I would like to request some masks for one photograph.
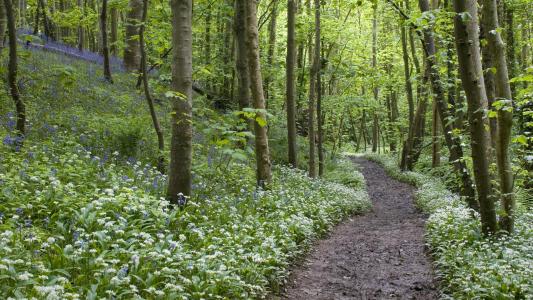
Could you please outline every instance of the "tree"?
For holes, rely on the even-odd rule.
[[[148,12],[148,0],[143,0],[143,9],[141,21],[141,25],[139,31],[139,38],[141,54],[141,69],[143,85],[145,96],[149,109],[154,128],[158,141],[159,156],[158,161],[158,169],[161,173],[165,172],[164,146],[164,138],[162,130],[154,107],[154,103],[152,97],[150,93],[148,77],[146,53],[145,45],[144,36],[145,29]]]
[[[172,69],[172,91],[171,95],[172,105],[172,110],[171,125],[172,129],[171,146],[171,153],[169,169],[167,196],[171,203],[180,205],[184,204],[184,197],[190,196],[192,191],[192,176],[191,172],[192,154],[192,38],[192,0],[171,0],[172,20],[172,42],[173,46]]]
[[[310,66],[309,85],[309,91],[308,114],[308,127],[309,149],[309,164],[308,171],[309,177],[314,178],[317,176],[315,157],[316,145],[315,120],[315,104],[316,86],[315,88],[316,80],[317,65],[313,49],[312,35],[310,32],[308,39],[309,46],[308,49]],[[312,10],[310,0],[307,1],[307,7],[310,14]]]
[[[138,71],[140,66],[140,44],[138,38],[139,23],[142,16],[142,7],[143,5],[142,0],[129,0],[128,11],[126,15],[125,36],[126,43],[124,51],[124,55],[123,59],[126,70],[131,71]]]
[[[505,212],[500,221],[501,228],[509,233],[513,231],[515,202],[513,195],[513,172],[509,155],[509,146],[513,121],[513,116],[512,112],[513,106],[511,87],[509,81],[509,77],[505,52],[505,45],[498,30],[499,26],[496,0],[484,0],[483,3],[482,13],[487,32],[488,48],[487,55],[490,55],[491,68],[495,68],[496,72],[494,77],[495,87],[496,106],[498,107],[498,125],[496,145],[496,160],[498,168],[500,187],[500,197],[503,208]]]
[[[431,27],[425,27],[423,31],[423,35],[424,51],[427,57],[427,71],[429,73],[432,89],[435,99],[443,130],[444,137],[450,154],[450,161],[453,165],[456,172],[461,182],[460,193],[467,200],[469,207],[475,210],[479,210],[479,203],[476,199],[472,181],[464,158],[463,149],[459,137],[453,134],[454,128],[450,119],[450,113],[447,105],[436,59],[435,41]],[[427,0],[419,0],[419,6],[422,12],[429,12],[429,4]]]
[[[4,1],[0,1],[0,53],[5,46],[4,42],[7,24],[6,9]]]
[[[319,163],[319,168],[318,175],[322,176],[324,172],[324,164],[323,141],[323,136],[322,93],[322,87],[321,74],[322,70],[321,53],[321,24],[320,17],[321,13],[320,0],[315,0],[315,34],[314,61],[316,81],[316,98],[317,108],[316,108],[318,136],[317,142],[317,146]]]
[[[256,112],[256,116],[254,124],[255,134],[255,148],[257,171],[256,176],[258,186],[265,188],[270,183],[272,175],[267,131],[266,120],[265,102],[263,88],[263,82],[261,72],[259,48],[259,40],[257,24],[257,9],[255,0],[236,0],[239,1],[246,1],[245,11],[246,19],[246,39],[248,62],[250,74],[250,81],[253,106]]]
[[[107,0],[103,0],[102,5],[100,17],[100,23],[101,29],[100,27],[102,42],[102,49],[104,61],[104,77],[109,83],[113,83],[110,66],[109,52],[107,36]]]
[[[21,146],[25,133],[26,109],[25,104],[21,98],[19,92],[17,80],[17,43],[15,21],[13,6],[11,0],[4,0],[7,22],[9,42],[9,52],[8,75],[9,91],[10,89],[11,96],[15,104],[17,121],[16,119],[16,127],[18,138],[17,140],[18,146]]]
[[[296,131],[295,106],[295,67],[296,51],[295,30],[296,8],[296,4],[295,0],[287,0],[288,6],[287,17],[288,21],[287,26],[288,31],[287,38],[286,70],[286,99],[287,119],[288,141],[288,159],[292,167],[296,168],[298,167],[297,154],[297,135]]]
[[[249,75],[246,42],[246,22],[245,24],[246,18],[245,14],[246,5],[245,1],[237,0],[235,1],[234,28],[234,32],[236,44],[236,70],[238,83],[237,84],[237,94],[239,110],[250,107],[250,79]]]
[[[472,156],[478,201],[480,206],[480,212],[483,232],[486,234],[494,233],[497,229],[495,208],[493,200],[489,195],[491,188],[489,171],[488,148],[488,133],[485,128],[488,124],[485,114],[487,107],[487,98],[484,83],[479,46],[479,34],[477,1],[471,0],[454,0],[454,7],[456,14],[454,21],[455,36],[459,65],[459,71],[463,87],[467,98],[471,137]]]

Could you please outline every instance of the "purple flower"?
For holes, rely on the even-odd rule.
[[[182,193],[178,193],[177,198],[178,201],[177,202],[180,207],[184,206],[187,202],[187,198]]]

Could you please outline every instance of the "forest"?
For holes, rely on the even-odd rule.
[[[0,185],[0,299],[533,299],[533,0],[4,0],[0,0]]]

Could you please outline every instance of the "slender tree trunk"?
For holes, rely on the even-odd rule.
[[[323,139],[322,100],[322,92],[321,69],[321,32],[320,11],[321,9],[320,4],[320,0],[315,0],[315,34],[314,63],[315,67],[316,81],[317,119],[318,138],[317,143],[318,156],[319,162],[319,166],[318,175],[322,176],[324,172],[324,166]]]
[[[250,106],[250,83],[247,52],[246,45],[246,36],[245,32],[246,28],[245,17],[245,1],[241,0],[235,0],[234,28],[234,32],[236,43],[236,59],[237,81],[238,79],[237,90],[239,109],[242,110]]]
[[[142,0],[129,0],[128,11],[126,16],[125,33],[126,45],[125,45],[123,61],[124,61],[124,65],[127,71],[138,71],[140,66],[140,46],[138,38],[139,23],[142,16]]]
[[[310,86],[309,90],[308,117],[308,127],[309,149],[309,177],[316,178],[317,174],[315,156],[316,145],[315,122],[315,112],[316,78],[317,66],[314,57],[312,35],[310,34],[308,38],[309,40],[309,51],[310,71],[309,82]],[[311,14],[312,9],[311,7],[310,0],[308,0],[308,10]]]
[[[15,17],[11,0],[4,0],[5,9],[7,20],[9,43],[9,52],[8,75],[8,80],[10,93],[15,105],[17,118],[16,125],[17,134],[19,138],[17,142],[18,146],[22,146],[25,130],[26,112],[25,105],[19,94],[17,79],[17,45],[15,21]]]
[[[295,68],[296,50],[295,31],[296,9],[296,4],[295,0],[288,0],[287,4],[288,6],[287,16],[288,20],[287,30],[288,28],[287,41],[286,70],[286,97],[287,119],[288,141],[288,157],[290,165],[295,168],[298,168],[297,155],[297,139],[295,115],[296,114],[295,103]]]
[[[114,8],[111,8],[111,38],[110,36],[111,41],[110,50],[112,55],[116,57],[117,55],[118,57],[118,49],[117,45],[118,37],[118,17],[119,17],[118,13],[118,9],[116,7],[112,7]]]
[[[0,2],[0,54],[5,46],[4,42],[5,40],[5,36],[7,24],[6,8],[3,0],[1,1]]]
[[[171,149],[171,155],[169,169],[169,182],[167,192],[167,198],[174,204],[182,205],[184,202],[184,196],[190,196],[192,191],[192,176],[191,172],[192,154],[192,134],[193,130],[192,121],[192,0],[171,0],[172,20],[172,41],[173,47],[172,80],[172,89],[176,94],[172,99],[172,115],[171,124],[172,128]]]
[[[492,56],[490,54],[490,50],[486,43],[481,43],[482,61],[482,65],[484,72],[484,78],[485,88],[487,96],[489,110],[491,107],[495,100],[495,74],[491,68],[493,64],[492,60]],[[497,120],[494,118],[489,119],[490,131],[490,143],[491,149],[490,154],[491,160],[493,160],[494,155],[492,155],[496,147],[497,124]],[[480,41],[486,41],[489,33],[488,30],[487,18],[483,15],[481,18],[480,31]]]
[[[160,173],[165,173],[164,145],[164,138],[158,118],[155,110],[153,100],[149,88],[147,65],[146,53],[144,37],[145,25],[147,19],[148,9],[148,0],[143,0],[143,10],[140,28],[139,31],[139,38],[141,54],[141,65],[143,84],[145,96],[149,109],[154,128],[157,136],[158,142],[158,148],[159,152],[158,157],[158,164],[157,166]]]
[[[489,171],[488,148],[488,134],[485,128],[488,123],[484,115],[487,108],[487,97],[484,85],[484,79],[482,70],[478,35],[478,16],[477,1],[471,0],[454,0],[454,7],[457,15],[454,19],[455,34],[459,65],[459,72],[461,76],[462,84],[467,97],[471,137],[472,158],[478,199],[480,210],[482,226],[484,234],[494,233],[497,229],[495,208],[493,200],[489,195],[491,188]],[[464,15],[469,15],[469,18],[465,18]]]
[[[269,25],[268,30],[269,35],[268,42],[267,60],[268,70],[265,80],[265,98],[268,103],[273,97],[273,89],[271,89],[271,85],[274,72],[274,62],[276,43],[276,30],[277,26],[278,4],[278,0],[273,0],[271,16]]]
[[[401,23],[401,40],[403,57],[404,69],[405,84],[406,90],[406,95],[408,103],[409,115],[409,128],[411,128],[413,123],[414,117],[414,104],[413,91],[411,81],[411,76],[409,68],[409,58],[407,46],[407,36],[405,26]]]
[[[211,63],[211,26],[212,12],[211,14],[212,6],[210,1],[209,1],[207,6],[207,10],[205,20],[205,41],[204,54],[205,64],[208,65]],[[234,31],[236,30],[235,28],[238,26],[235,22]],[[237,41],[237,43],[243,42],[241,41]],[[236,6],[237,4],[238,0],[237,2],[236,0]],[[239,46],[241,45],[237,44],[239,48]],[[241,29],[244,30],[244,27]],[[236,11],[235,14],[237,13]]]
[[[438,113],[436,101],[434,99],[433,103],[432,116],[433,116],[432,121],[432,167],[435,168],[439,166],[440,164],[440,149],[441,151],[440,142],[440,127],[439,129],[440,123],[440,117]]]
[[[506,34],[507,54],[508,74],[509,78],[514,78],[516,75],[516,59],[515,48],[514,23],[514,4],[509,1],[502,1],[503,3],[505,15],[506,24],[505,29]],[[511,91],[513,98],[516,94],[516,89],[514,84],[511,84]]]
[[[495,92],[496,100],[502,104],[502,108],[498,110],[498,130],[496,146],[496,158],[500,182],[500,195],[502,206],[505,212],[500,221],[501,228],[509,233],[513,232],[515,201],[513,195],[513,173],[509,151],[513,118],[512,112],[513,108],[512,94],[509,82],[509,78],[505,53],[505,45],[498,30],[499,26],[496,0],[483,0],[483,9],[482,11],[485,27],[489,34],[487,35],[489,52],[491,56],[491,67],[496,68],[495,85]]]
[[[102,49],[104,61],[104,77],[109,83],[113,83],[110,67],[109,51],[107,37],[107,0],[102,0],[102,8],[100,16],[101,33],[102,43]]]
[[[81,10],[82,14],[80,17],[78,28],[78,43],[77,47],[80,52],[84,50],[85,44],[85,36],[83,23],[82,21],[84,17],[85,11],[84,7],[83,0],[77,0],[77,4],[79,9]]]
[[[254,109],[256,109],[255,134],[255,147],[257,170],[257,185],[264,188],[270,183],[272,176],[267,130],[267,126],[263,126],[257,121],[257,117],[266,121],[265,102],[263,90],[263,82],[261,72],[259,49],[259,40],[257,24],[257,13],[256,2],[253,0],[248,0],[246,3],[246,27],[247,47],[251,89]]]
[[[450,116],[444,94],[444,90],[442,86],[435,55],[436,55],[435,44],[432,29],[428,28],[423,30],[424,36],[424,44],[427,55],[427,60],[432,88],[436,100],[438,113],[439,113],[445,139],[450,155],[450,160],[453,164],[455,170],[461,182],[460,194],[467,199],[469,207],[475,210],[479,210],[479,204],[476,199],[472,181],[463,156],[463,150],[459,138],[452,134],[453,130],[453,125],[449,122]],[[427,0],[419,0],[419,5],[422,12],[429,12],[429,4]]]
[[[374,72],[378,72],[377,69],[377,32],[378,28],[377,21],[377,3],[375,3],[373,8],[372,31],[372,68]],[[379,121],[376,110],[374,110],[373,115],[373,126],[372,130],[373,134],[372,139],[372,152],[377,152],[378,148],[379,138],[379,134],[378,129],[379,125]],[[379,89],[374,82],[374,87],[373,91],[374,99],[377,106],[379,103]]]
[[[39,24],[40,8],[40,4],[39,6],[37,2],[37,4],[35,8],[35,12],[33,28],[33,35],[37,35],[39,31]]]

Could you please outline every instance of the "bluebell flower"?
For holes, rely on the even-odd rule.
[[[184,206],[187,202],[187,198],[182,193],[178,193],[177,198],[178,201],[177,202],[179,206]]]
[[[118,278],[121,279],[122,279],[127,276],[129,268],[127,267],[129,266],[123,266],[117,273]]]
[[[20,215],[19,216],[23,215],[24,211],[23,212],[23,208],[20,208],[20,207],[16,209],[16,214]]]
[[[6,125],[9,131],[15,130],[14,129],[16,125],[16,121],[12,119],[9,119],[6,123]]]
[[[74,231],[73,234],[73,241],[77,241],[79,239],[79,235],[80,235],[78,231]]]
[[[48,216],[46,216],[43,221],[44,221],[45,227],[49,227],[48,226],[50,222],[50,220]]]
[[[32,220],[30,219],[25,219],[24,223],[27,228],[32,226]]]

